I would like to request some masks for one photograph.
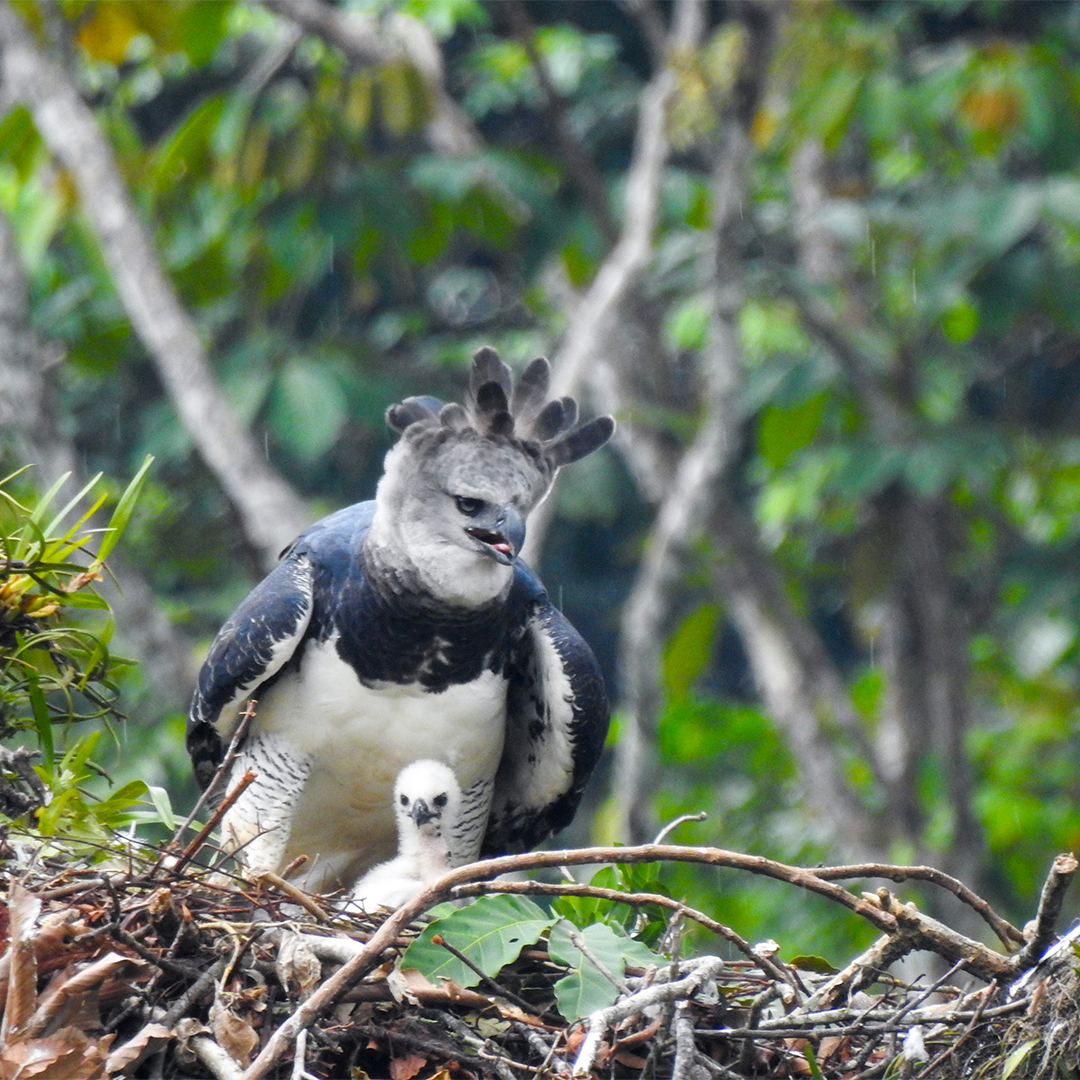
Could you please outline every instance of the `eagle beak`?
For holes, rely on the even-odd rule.
[[[505,565],[511,564],[520,552],[525,540],[526,528],[525,518],[515,506],[508,505],[499,509],[493,520],[487,523],[470,526],[465,531],[485,546],[489,554],[499,562]]]
[[[409,816],[411,816],[417,826],[420,827],[439,816],[437,812],[431,808],[423,798],[417,798],[413,802],[409,810]]]

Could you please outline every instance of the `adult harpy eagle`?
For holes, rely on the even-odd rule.
[[[375,499],[343,509],[308,528],[222,627],[203,665],[190,713],[187,744],[200,785],[210,784],[249,697],[257,700],[257,711],[224,785],[230,790],[249,769],[257,775],[222,819],[223,842],[252,874],[280,870],[307,855],[293,879],[313,891],[349,884],[368,868],[396,854],[392,788],[401,768],[422,757],[442,760],[453,769],[462,790],[462,810],[451,856],[456,865],[484,855],[526,851],[571,820],[604,741],[610,716],[600,673],[589,647],[550,601],[540,582],[519,558],[528,512],[547,494],[558,468],[599,448],[615,430],[610,416],[577,425],[577,406],[569,397],[546,402],[550,366],[541,358],[530,363],[514,387],[509,369],[492,349],[482,349],[473,360],[468,407],[422,396],[389,408],[386,419],[402,436],[388,454]]]

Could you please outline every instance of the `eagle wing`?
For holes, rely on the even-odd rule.
[[[201,669],[188,720],[187,746],[200,787],[208,786],[239,723],[242,704],[289,662],[312,625],[319,579],[340,569],[370,523],[374,504],[360,503],[328,516],[304,532],[284,554],[278,566],[253,589],[217,633]]]
[[[509,673],[505,747],[496,779],[491,812],[481,854],[485,857],[529,850],[572,820],[586,783],[604,748],[610,714],[601,674],[593,652],[567,619],[556,609],[530,572],[525,571],[538,593],[533,614],[513,653]]]

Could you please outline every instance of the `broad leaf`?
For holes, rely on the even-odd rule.
[[[595,923],[578,930],[565,920],[561,920],[552,928],[549,940],[549,953],[552,960],[570,967],[571,972],[555,983],[554,989],[559,1010],[565,1020],[573,1022],[613,1003],[619,996],[620,990],[572,940],[571,931],[584,943],[586,949],[616,978],[622,979],[627,964],[641,967],[665,963],[664,959],[639,942],[606,923]]]
[[[523,947],[536,942],[556,920],[527,898],[509,895],[479,897],[474,903],[430,924],[419,938],[409,946],[402,958],[402,968],[418,968],[433,984],[443,977],[466,987],[478,984],[480,980],[475,972],[446,949],[431,939],[438,935],[452,945],[489,977],[496,975],[502,967],[516,958]]]

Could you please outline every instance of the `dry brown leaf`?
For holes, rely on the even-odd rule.
[[[35,1012],[27,1026],[27,1034],[32,1037],[40,1037],[61,1026],[85,1028],[98,1026],[100,1019],[97,1007],[97,991],[104,982],[126,970],[147,967],[146,961],[128,957],[116,952],[110,952],[80,970],[70,966],[53,979],[48,988],[42,995]]]
[[[399,1003],[407,1001],[411,1004],[419,1004],[419,999],[417,995],[421,992],[429,992],[439,989],[425,977],[419,970],[411,968],[407,969],[396,968],[387,975],[386,981],[393,999]]]
[[[196,1060],[189,1046],[190,1040],[199,1034],[211,1034],[211,1029],[204,1024],[192,1017],[185,1017],[178,1022],[175,1028],[175,1036],[178,1041],[178,1055],[184,1064],[190,1064]]]
[[[33,937],[33,947],[39,975],[63,968],[68,964],[94,955],[102,950],[99,942],[79,939],[89,929],[76,909],[66,909],[42,916]],[[5,1009],[10,982],[10,973],[14,950],[10,948],[0,959],[0,1010]]]
[[[226,1053],[244,1068],[250,1063],[252,1055],[259,1042],[258,1036],[251,1024],[225,1005],[219,996],[215,1001],[210,1010],[209,1020],[214,1038]]]
[[[821,1039],[816,1054],[817,1062],[824,1062],[840,1048],[849,1042],[848,1036],[826,1036]]]
[[[428,1064],[428,1058],[416,1053],[398,1057],[391,1058],[389,1067],[391,1080],[410,1080]]]
[[[9,961],[7,998],[0,1034],[0,1040],[5,1044],[22,1036],[33,1012],[37,1001],[37,970],[35,944],[37,918],[41,909],[41,901],[23,888],[18,882],[12,882],[9,894],[11,929],[11,946],[6,957]]]
[[[322,965],[311,946],[302,935],[291,931],[287,931],[282,934],[275,965],[279,977],[292,995],[303,1001],[309,996],[321,979]]]
[[[105,1071],[107,1075],[115,1074],[138,1062],[148,1053],[159,1048],[160,1044],[173,1036],[173,1030],[165,1025],[158,1023],[151,1023],[142,1028],[137,1034],[110,1054],[105,1064]]]
[[[105,1063],[109,1047],[114,1037],[112,1034],[99,1038],[91,1038],[74,1028],[63,1028],[46,1038],[24,1039],[6,1046],[0,1056],[0,1080],[102,1080],[106,1076]]]

